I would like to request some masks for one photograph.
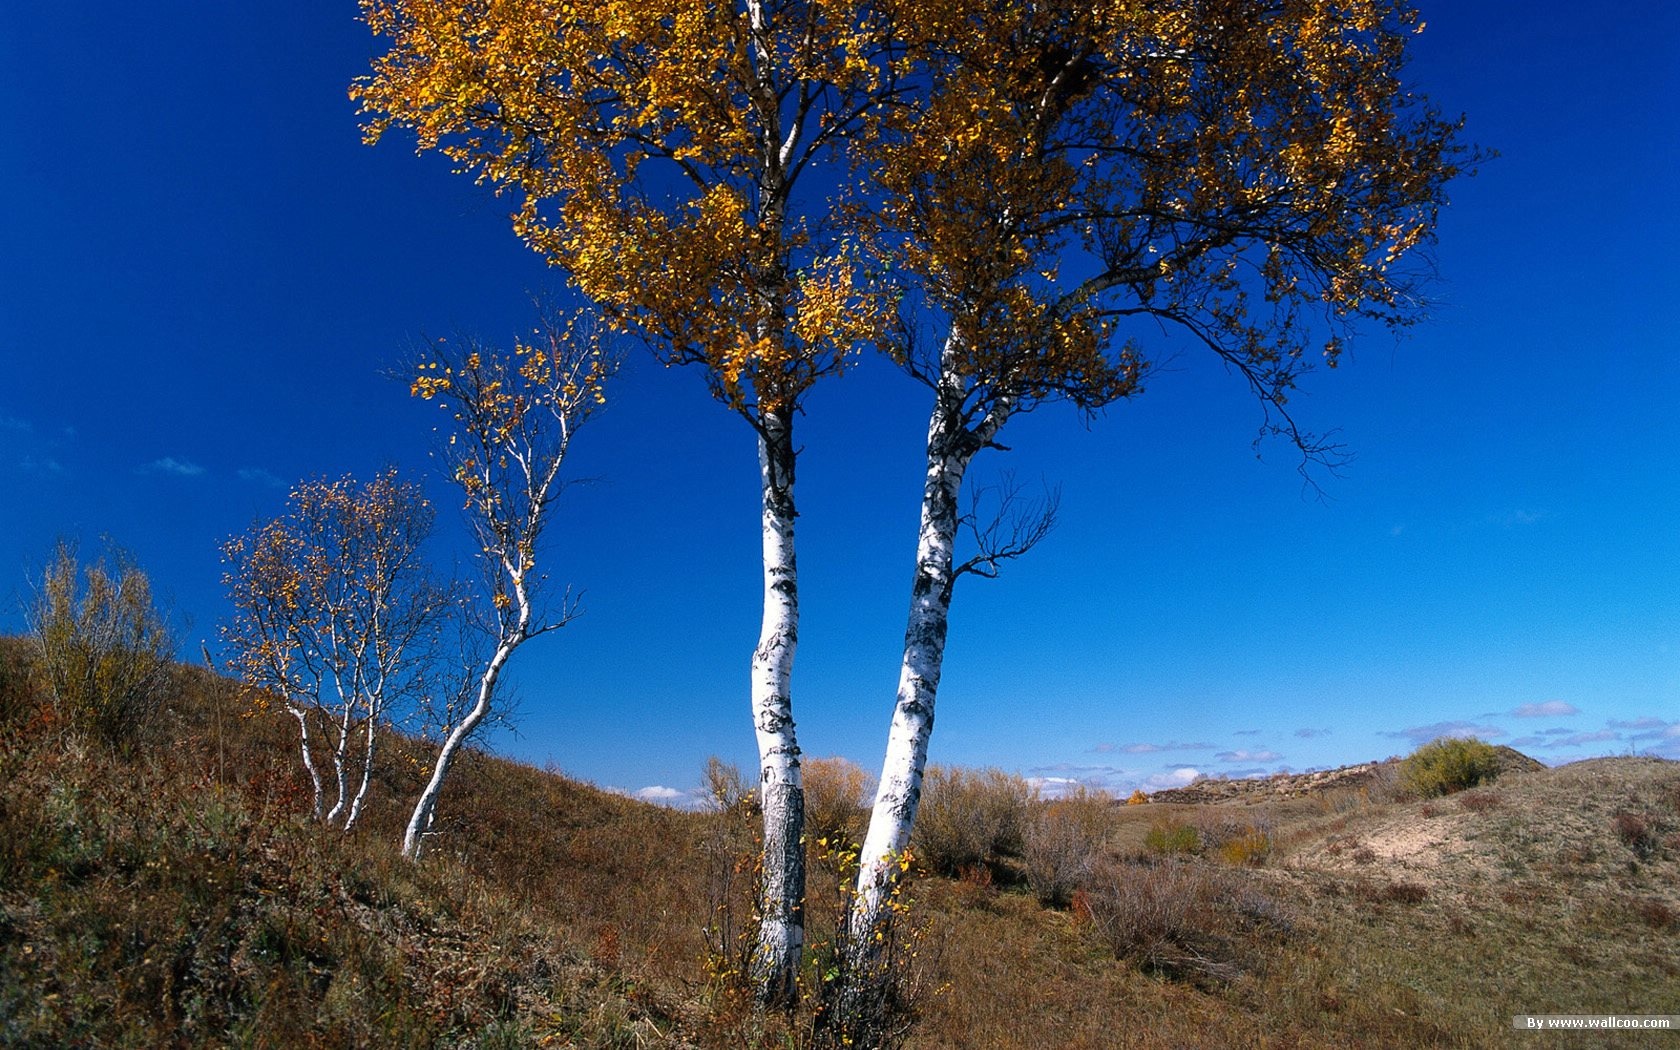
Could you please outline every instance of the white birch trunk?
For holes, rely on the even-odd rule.
[[[371,772],[375,757],[377,718],[369,717],[366,721],[365,747],[360,781],[358,789],[351,803],[343,825],[343,830],[350,831],[358,820],[371,780]]]
[[[311,782],[312,792],[311,816],[317,820],[323,819],[322,796],[323,790],[320,774],[314,762],[310,746],[307,716],[308,712],[302,708],[288,706],[288,712],[297,719],[300,729],[300,748],[302,760]]]
[[[403,856],[412,861],[419,860],[425,835],[429,832],[434,817],[438,797],[452,762],[461,747],[489,713],[496,683],[502,670],[511,654],[524,639],[524,632],[522,628],[516,633],[504,636],[480,678],[474,705],[446,737],[429,780],[418,799],[406,829],[402,850]]]
[[[915,568],[896,700],[879,786],[859,860],[859,870],[847,931],[853,962],[864,965],[873,957],[883,926],[886,908],[900,870],[897,863],[907,848],[918,809],[948,631],[948,619],[956,573],[954,547],[960,521],[959,498],[966,471],[975,454],[989,443],[1010,414],[1011,401],[1001,397],[972,430],[963,426],[964,391],[951,366],[956,349],[955,337],[947,346],[927,440],[927,456]]]
[[[862,952],[870,951],[897,874],[896,861],[907,847],[918,807],[946,641],[953,579],[953,552],[958,523],[957,500],[969,457],[930,456],[925,484],[912,595],[895,705],[883,767],[866,837],[859,857],[860,866],[849,929],[851,943]]]
[[[804,942],[803,906],[805,891],[803,786],[790,690],[798,627],[797,571],[794,541],[795,505],[793,495],[795,453],[789,412],[766,413],[759,446],[762,490],[763,600],[761,632],[751,667],[751,702],[760,762],[760,793],[763,821],[763,853],[758,935],[753,958],[753,984],[761,1004],[790,1004],[797,994],[796,979]]]

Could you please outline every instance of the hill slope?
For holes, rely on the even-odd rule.
[[[439,844],[418,868],[396,857],[401,818],[427,754],[412,740],[391,749],[363,828],[347,837],[309,823],[288,725],[241,716],[230,686],[200,671],[182,668],[164,732],[129,761],[68,739],[43,712],[19,643],[0,638],[0,1044],[11,1046],[389,1046],[808,1046],[809,1015],[755,1017],[728,976],[726,948],[740,929],[752,872],[752,812],[684,815],[614,796],[550,773],[474,754],[446,793]],[[1527,1046],[1510,1022],[1516,1012],[1665,1012],[1680,996],[1680,764],[1624,757],[1506,774],[1490,787],[1440,800],[1398,801],[1345,785],[1236,805],[1168,803],[1078,808],[1039,804],[1020,816],[1034,829],[1079,829],[1074,838],[1037,835],[952,879],[923,875],[914,886],[919,1015],[910,1047]],[[813,984],[840,905],[841,869],[834,853],[812,846]],[[1084,866],[1070,907],[1044,907],[1026,884],[1052,840]],[[1648,1033],[1609,1039],[1647,1046]]]

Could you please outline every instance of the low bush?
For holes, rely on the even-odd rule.
[[[805,813],[805,832],[810,841],[827,840],[855,845],[860,844],[873,789],[873,778],[858,765],[842,757],[808,758],[802,761]]]
[[[166,623],[154,605],[149,580],[126,553],[113,550],[110,568],[103,559],[85,566],[79,562],[73,545],[61,542],[43,573],[28,611],[31,630],[57,717],[75,733],[103,742],[120,751],[128,751],[144,740],[159,719],[170,680],[174,642]]]
[[[1202,849],[1201,835],[1197,828],[1185,822],[1174,820],[1164,820],[1153,823],[1145,836],[1145,847],[1150,853],[1162,856],[1195,854]]]
[[[1469,812],[1480,813],[1488,812],[1502,808],[1504,804],[1503,798],[1497,793],[1492,791],[1479,790],[1465,792],[1458,797],[1458,802],[1461,807]]]
[[[953,875],[970,866],[1020,856],[1024,846],[1025,831],[1037,793],[1024,778],[995,769],[972,770],[931,765],[924,776],[921,800],[911,844],[912,855],[928,870]]]
[[[1612,822],[1613,828],[1619,840],[1642,859],[1647,859],[1656,853],[1659,847],[1659,837],[1651,822],[1641,815],[1630,811],[1623,810],[1616,813]]]
[[[1023,857],[1029,887],[1042,903],[1055,907],[1067,906],[1078,887],[1088,881],[1103,850],[1110,824],[1113,799],[1104,793],[1081,788],[1071,794],[1043,805],[1030,819],[1025,833]]]
[[[1499,753],[1494,747],[1479,739],[1445,737],[1425,744],[1401,763],[1400,781],[1407,792],[1416,797],[1426,798],[1449,794],[1475,787],[1496,778],[1501,768]]]
[[[1292,925],[1286,912],[1275,901],[1258,891],[1244,874],[1200,862],[1176,858],[1144,863],[1136,862],[1104,866],[1078,896],[1078,910],[1096,938],[1143,969],[1175,977],[1226,982],[1245,971],[1253,943],[1286,933]]]

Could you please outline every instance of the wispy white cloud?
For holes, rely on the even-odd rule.
[[[264,469],[258,468],[245,467],[237,470],[236,475],[242,481],[272,488],[285,488],[285,481],[276,475]]]
[[[32,455],[25,455],[18,462],[19,468],[28,473],[57,475],[64,473],[65,469],[57,459],[52,457],[40,457]]]
[[[1168,741],[1164,743],[1138,742],[1123,744],[1102,743],[1092,747],[1091,752],[1098,753],[1145,754],[1170,751],[1181,751],[1214,750],[1217,745],[1211,743],[1199,742]]]
[[[1663,719],[1651,716],[1646,716],[1631,720],[1609,720],[1606,725],[1610,728],[1628,730],[1658,730],[1670,727],[1670,723]]]
[[[1331,735],[1332,731],[1330,728],[1299,728],[1294,732],[1294,736],[1303,739],[1312,739]]]
[[[28,433],[33,431],[34,427],[29,421],[10,416],[4,413],[0,413],[0,430]]]
[[[1561,700],[1550,700],[1542,702],[1522,704],[1508,713],[1512,716],[1522,718],[1565,717],[1580,714],[1579,709],[1573,705]]]
[[[1202,775],[1201,771],[1193,767],[1187,766],[1182,766],[1163,773],[1153,775],[1144,779],[1143,786],[1147,789],[1158,789],[1184,786],[1195,780]]]
[[[1518,508],[1508,512],[1503,516],[1502,523],[1507,527],[1529,526],[1544,520],[1548,515],[1544,512],[1522,508]]]
[[[691,790],[684,790],[663,785],[649,785],[626,793],[630,797],[654,804],[682,810],[693,810],[701,808],[705,800],[701,797],[703,793],[697,789]]]
[[[1246,729],[1234,731],[1232,735],[1241,736],[1251,736],[1260,735],[1263,731],[1259,729]]]
[[[1462,721],[1445,721],[1393,731],[1381,731],[1379,735],[1391,738],[1411,740],[1420,743],[1425,743],[1440,737],[1469,737],[1496,738],[1506,736],[1505,731],[1496,726]]]
[[[1282,758],[1282,754],[1266,749],[1255,750],[1241,749],[1221,752],[1215,756],[1219,761],[1227,763],[1246,763],[1273,762]]]
[[[1577,747],[1590,743],[1617,740],[1621,740],[1621,733],[1609,729],[1597,731],[1577,733],[1563,737],[1553,737],[1541,746],[1552,748]]]
[[[167,474],[183,477],[197,477],[206,473],[205,468],[195,463],[169,456],[152,461],[141,469],[146,473]]]

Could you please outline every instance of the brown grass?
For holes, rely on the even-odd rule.
[[[15,640],[0,639],[0,1044],[26,1046],[344,1046],[809,1047],[811,1014],[759,1016],[730,982],[707,970],[707,933],[727,905],[737,934],[746,928],[757,818],[749,795],[719,813],[681,814],[604,793],[553,774],[475,753],[445,793],[439,841],[419,868],[399,861],[395,844],[426,755],[414,742],[392,748],[362,829],[347,838],[304,820],[307,798],[284,722],[244,718],[230,688],[202,671],[178,670],[167,727],[171,745],[126,758],[58,745]],[[1680,996],[1673,941],[1680,931],[1680,765],[1625,757],[1500,777],[1497,805],[1405,802],[1369,797],[1228,806],[1030,802],[1019,808],[1018,838],[996,817],[952,816],[985,828],[980,862],[914,880],[903,948],[921,982],[909,1048],[1038,1048],[1523,1046],[1509,1019],[1517,1012],[1656,1012]],[[845,861],[812,848],[808,991],[820,987],[844,901]],[[1145,844],[1154,826],[1191,827],[1203,855],[1152,856]],[[1264,838],[1264,862],[1225,856],[1226,847]],[[1598,1045],[1646,1045],[1620,1036]]]

